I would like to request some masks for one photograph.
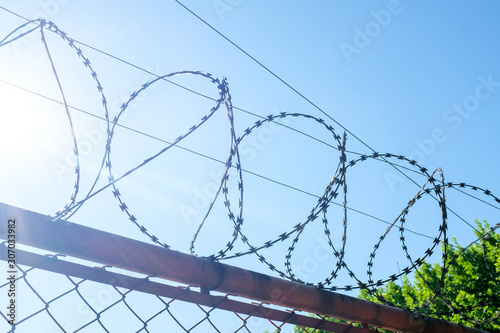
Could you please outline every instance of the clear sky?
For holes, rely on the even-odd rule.
[[[499,161],[500,91],[499,46],[500,4],[494,2],[358,1],[277,2],[236,0],[184,1],[185,5],[319,107],[320,111],[174,1],[154,1],[142,2],[47,0],[15,2],[2,0],[0,5],[30,19],[45,17],[71,37],[159,75],[185,70],[207,72],[220,79],[227,78],[234,108],[234,127],[238,138],[261,117],[282,112],[301,113],[324,119],[340,136],[347,129],[347,162],[373,151],[408,156],[432,172],[441,167],[446,182],[463,182],[500,193]],[[38,31],[0,49],[0,202],[52,215],[65,204],[73,192],[75,160],[67,117],[62,106],[13,86],[21,87],[60,101],[61,97]],[[339,162],[337,143],[329,131],[309,118],[288,117],[277,122],[306,133],[309,137],[275,124],[264,124],[242,140],[239,147],[242,168],[253,173],[244,172],[243,231],[256,247],[305,221],[334,174]],[[182,149],[173,148],[116,184],[129,209],[150,232],[174,248],[185,252],[217,189],[225,165]],[[388,225],[397,217],[427,179],[403,168],[418,186],[386,163],[370,160],[347,169],[347,198],[348,214],[346,263],[365,282],[369,255]],[[167,146],[157,139],[172,142],[207,114],[215,103],[167,83],[157,83],[138,95],[118,123],[146,134],[150,137],[122,128],[115,129],[111,157],[115,178]],[[45,33],[69,105],[103,118],[105,112],[96,84],[75,53],[56,34]],[[106,97],[109,114],[113,118],[132,92],[156,77],[81,45],[96,71]],[[97,175],[105,148],[106,126],[101,119],[70,109],[80,154],[81,172],[79,200],[85,197]],[[305,228],[292,257],[292,268],[301,279],[315,283],[327,278],[336,261],[332,253],[326,254],[323,226],[320,217]],[[449,219],[449,235],[464,245],[473,240],[474,219],[486,219],[493,225],[499,222],[498,205],[490,198],[468,190],[496,207],[489,206],[450,188],[446,193]],[[149,242],[121,211],[109,188],[86,202],[70,221]],[[222,108],[179,145],[225,162],[232,144],[226,109]],[[412,258],[421,257],[437,235],[442,216],[436,201],[426,196],[410,210],[405,227],[424,235],[406,234]],[[220,197],[194,245],[198,255],[209,255],[223,249],[234,231]],[[399,240],[399,233],[394,229],[382,244],[373,269],[375,279],[386,277],[409,265]],[[201,76],[187,75],[171,78],[175,82],[217,99],[218,88]],[[343,212],[333,203],[327,214],[334,244],[340,246]],[[0,9],[0,39],[26,21]],[[290,240],[261,253],[282,270]],[[228,260],[227,263],[269,274],[274,274],[254,256]],[[232,207],[238,203],[237,174],[233,169],[228,186]],[[357,284],[342,271],[335,285]],[[106,185],[109,172],[105,169],[96,189]],[[236,242],[236,252],[248,249],[241,241]],[[395,159],[391,161],[410,168],[407,162]],[[439,253],[429,260],[440,261]],[[342,204],[341,194],[334,202]]]

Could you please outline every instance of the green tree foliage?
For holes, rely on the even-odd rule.
[[[413,282],[404,276],[402,286],[390,281],[386,286],[379,288],[377,293],[372,295],[366,290],[362,290],[359,297],[363,299],[379,303],[383,301],[393,305],[409,309],[418,313],[493,332],[500,332],[500,234],[491,230],[487,223],[481,224],[476,220],[478,241],[465,248],[461,247],[454,238],[454,246],[448,245],[447,252],[449,260],[444,281],[441,281],[442,271],[442,264],[432,264],[424,263],[414,275]],[[306,330],[296,327],[295,333],[308,333],[314,330]],[[327,333],[322,331],[313,331],[317,333]]]
[[[454,239],[454,246],[449,245],[447,251],[449,260],[443,286],[439,284],[443,265],[424,263],[418,270],[413,283],[405,277],[401,286],[392,282],[379,289],[379,294],[387,301],[397,306],[413,309],[421,313],[469,326],[492,331],[500,331],[500,234],[493,232],[487,232],[491,229],[486,222],[482,224],[476,221],[477,227],[476,235],[479,240],[466,248],[461,247]],[[364,290],[360,293],[360,298],[376,302],[381,301]]]

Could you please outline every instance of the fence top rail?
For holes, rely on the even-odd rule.
[[[16,242],[41,249],[120,268],[144,274],[199,287],[205,290],[212,290],[294,309],[369,325],[394,331],[417,332],[484,332],[480,330],[429,317],[416,317],[410,312],[403,309],[383,305],[328,291],[209,260],[205,258],[197,257],[69,222],[64,220],[55,221],[48,216],[0,203],[0,217],[1,221],[15,220],[16,228]],[[7,229],[2,227],[0,231],[0,239],[7,239]]]

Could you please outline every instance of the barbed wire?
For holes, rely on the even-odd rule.
[[[72,43],[79,44],[125,64],[160,79],[160,75],[143,68],[92,46],[72,38]],[[314,194],[265,176],[242,168],[244,172],[248,173],[283,186],[319,199],[320,197]],[[333,149],[338,149],[329,143],[294,127],[278,122],[272,122],[278,125],[298,133]],[[217,99],[170,80],[163,77],[163,81],[207,99],[217,102]],[[49,100],[64,105],[63,103],[47,96],[2,80],[2,82]],[[157,140],[169,144],[170,142],[117,123],[117,126],[121,127]],[[359,213],[386,224],[390,225],[390,222],[384,220],[367,213],[351,207],[348,207],[349,210]],[[177,147],[218,162],[224,164],[224,162],[214,158],[186,148],[176,144]],[[232,105],[232,108],[261,119],[264,120],[267,118],[260,115]],[[402,169],[419,174],[419,172],[396,163],[390,163],[392,167],[395,167],[400,173]],[[31,21],[24,17],[5,8],[0,6],[1,9],[21,18],[28,22],[24,24],[35,23],[38,20]],[[93,116],[105,121],[107,120],[92,113],[70,106],[74,110]],[[418,235],[432,239],[430,236],[407,229],[407,231]],[[356,155],[364,155],[355,151],[347,150],[345,152]],[[475,228],[457,214],[456,215],[464,222],[473,228]],[[403,175],[410,180],[416,185],[418,184],[404,173]],[[334,206],[340,204],[333,202]]]
[[[446,303],[453,313],[458,312],[467,320],[474,321],[465,314],[476,307],[488,306],[499,294],[484,296],[476,305],[463,308],[458,307],[443,293],[446,274],[457,258],[448,258],[449,241],[447,235],[448,211],[468,223],[447,206],[445,189],[456,189],[496,209],[500,208],[464,191],[469,190],[479,193],[500,204],[500,199],[487,189],[464,183],[446,182],[441,168],[431,172],[414,160],[401,155],[375,152],[361,155],[349,162],[346,157],[347,137],[346,131],[341,135],[325,120],[308,114],[283,112],[271,115],[259,120],[239,134],[235,131],[232,99],[226,77],[220,80],[207,73],[196,71],[179,71],[160,76],[143,84],[141,88],[131,94],[128,100],[122,104],[117,115],[111,121],[103,87],[90,61],[76,45],[74,40],[52,22],[41,19],[27,22],[14,30],[0,41],[0,48],[38,30],[60,92],[68,121],[73,145],[73,154],[75,158],[75,182],[69,200],[54,216],[54,220],[72,217],[90,199],[108,189],[112,192],[120,209],[139,230],[155,244],[168,248],[171,246],[148,230],[125,201],[125,194],[120,191],[118,182],[150,163],[180,143],[200,128],[221,108],[225,108],[229,125],[230,139],[229,152],[220,184],[190,243],[189,251],[196,256],[195,243],[215,205],[221,201],[227,210],[227,216],[233,228],[231,237],[220,250],[206,257],[212,260],[225,260],[250,255],[254,255],[273,272],[284,278],[323,289],[349,291],[363,288],[386,304],[393,304],[380,294],[377,288],[413,272],[423,278],[419,269],[436,250],[442,244],[441,274],[437,285],[432,285],[424,279],[428,287],[433,290],[431,297],[421,306],[411,310],[421,312],[438,299]],[[239,149],[241,142],[256,130],[265,124],[290,117],[312,122],[322,126],[331,136],[339,153],[337,166],[328,184],[305,220],[276,237],[256,245],[243,230],[244,184],[243,169]],[[158,152],[119,176],[114,174],[111,151],[115,130],[122,116],[138,96],[157,82],[179,76],[193,76],[208,80],[218,89],[219,96],[214,105],[199,121]],[[424,176],[426,180],[417,193],[389,226],[374,246],[367,264],[367,279],[358,277],[345,259],[348,220],[346,175],[349,169],[369,160],[376,160],[394,166],[395,162],[407,164],[406,168]],[[63,39],[82,61],[94,83],[101,99],[107,135],[105,150],[99,169],[88,192],[81,199],[80,182],[81,170],[78,146],[70,110],[45,34],[45,30],[53,32]],[[303,281],[294,271],[291,262],[300,237],[308,226],[318,219],[322,221],[327,242],[337,261],[329,275],[320,282]],[[417,258],[412,258],[406,239],[405,223],[411,207],[425,196],[429,196],[438,202],[441,213],[441,223],[431,245]],[[386,278],[373,280],[373,265],[379,249],[388,235],[398,224],[402,249],[410,263],[398,273],[386,274]],[[331,238],[333,234],[327,212],[340,194],[343,209],[341,245],[336,247]],[[263,255],[262,251],[291,239],[285,257],[284,270]],[[341,270],[345,270],[355,283],[348,285],[333,284]],[[104,168],[108,173],[108,185],[96,188]],[[238,239],[249,249],[243,251],[233,252]],[[14,35],[26,28],[28,24],[36,24],[36,28]],[[236,191],[229,183],[234,177],[237,184]],[[500,223],[489,229],[488,234],[500,227]],[[99,324],[105,328],[99,320],[100,313],[94,311]],[[493,267],[486,266],[489,272],[495,271]],[[148,322],[141,319],[145,329]],[[236,201],[230,196],[235,191]],[[484,235],[475,240],[482,242]],[[127,294],[121,294],[123,301]],[[49,303],[42,300],[48,308]],[[52,317],[48,309],[47,314]]]

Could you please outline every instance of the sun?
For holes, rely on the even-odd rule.
[[[40,139],[43,126],[46,126],[42,111],[37,103],[36,96],[19,88],[0,81],[0,166],[3,171],[17,167],[26,163],[31,163],[29,157],[37,153],[37,149],[42,142]]]

